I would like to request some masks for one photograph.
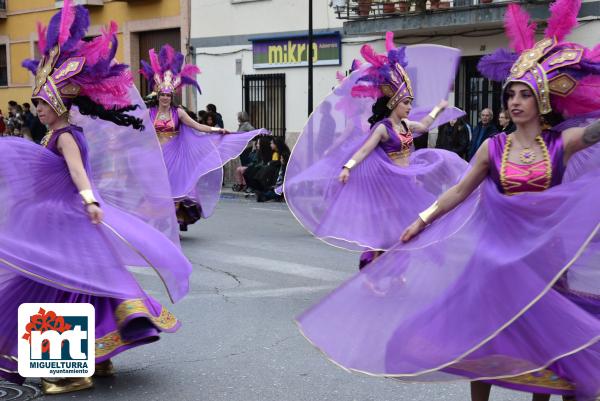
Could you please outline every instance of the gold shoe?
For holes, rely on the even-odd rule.
[[[97,377],[110,377],[114,376],[114,368],[111,360],[109,359],[95,365],[95,371],[94,376]]]
[[[42,379],[42,389],[43,393],[47,395],[51,395],[67,393],[87,389],[93,387],[93,382],[91,377],[86,377],[84,378],[64,378],[53,382]]]

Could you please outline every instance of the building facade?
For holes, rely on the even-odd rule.
[[[292,144],[307,119],[307,69],[305,65],[308,19],[308,2],[304,0],[193,0],[191,8],[191,42],[197,63],[204,72],[200,77],[203,94],[198,97],[199,109],[207,103],[215,103],[224,118],[227,129],[236,129],[236,112],[246,109],[251,114],[252,124],[265,126],[278,134],[284,133]],[[466,110],[469,123],[476,124],[481,108],[490,107],[497,113],[500,108],[500,84],[492,83],[481,77],[476,68],[478,58],[508,44],[503,32],[503,18],[508,2],[503,0],[406,0],[402,1],[380,0],[334,0],[330,2],[314,0],[313,16],[317,50],[337,47],[339,58],[335,63],[336,53],[330,51],[314,70],[314,104],[318,104],[336,84],[335,71],[348,71],[354,58],[358,58],[361,45],[368,42],[379,51],[384,51],[384,33],[393,30],[398,45],[404,44],[431,43],[455,47],[462,50],[463,56],[450,102]],[[588,46],[594,45],[600,35],[600,0],[584,0],[580,15],[580,25],[571,36],[573,40]],[[518,0],[538,22],[538,32],[541,38],[550,1],[540,0],[532,1]],[[339,44],[334,43],[339,34]]]
[[[249,113],[253,125],[266,127],[278,135],[285,135],[291,145],[304,124],[308,114],[307,32],[308,22],[308,0],[226,0],[218,1],[198,0],[191,3],[191,41],[197,63],[204,73],[199,77],[203,93],[198,98],[198,105],[201,109],[208,103],[214,103],[223,117],[227,129],[237,129],[236,114],[243,109]],[[333,9],[324,1],[314,1],[313,26],[315,34],[314,55],[314,105],[326,96],[336,84],[335,75],[337,70],[346,70],[358,53],[363,40],[359,38],[346,38],[342,32],[343,21],[337,19]]]
[[[186,54],[189,37],[189,0],[75,0],[76,4],[84,5],[90,11],[91,25],[89,35],[92,37],[101,34],[101,28],[113,20],[119,24],[117,59],[132,66],[133,71],[139,70],[140,57],[146,59],[150,47],[157,48],[164,43],[169,43]],[[0,0],[0,109],[5,108],[8,100],[15,100],[20,103],[29,101],[33,77],[21,65],[22,59],[38,57],[36,22],[39,21],[46,25],[52,16],[62,5],[63,1],[47,0]],[[145,83],[141,82],[139,74],[133,73],[136,84],[144,93]]]

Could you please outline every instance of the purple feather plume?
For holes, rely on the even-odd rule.
[[[179,74],[181,71],[184,64],[184,55],[181,53],[177,52],[174,57],[172,62],[171,69],[174,74]]]
[[[406,68],[408,64],[405,55],[406,47],[404,46],[398,48],[390,50],[388,53],[388,59],[391,65],[391,63],[395,63],[399,64],[404,68]]]
[[[199,92],[199,93],[203,93],[201,91],[201,89],[197,81],[194,79],[190,77],[186,76],[182,76],[181,79],[182,84],[195,86]]]
[[[518,60],[518,55],[502,48],[500,48],[493,53],[482,58],[478,63],[477,67],[481,74],[487,78],[496,81],[502,82],[509,76],[512,65]]]
[[[29,59],[27,59],[22,62],[22,66],[27,69],[35,75],[38,67],[39,65],[39,60]]]

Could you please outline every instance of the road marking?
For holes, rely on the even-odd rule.
[[[315,266],[253,256],[224,254],[225,253],[209,250],[203,250],[201,256],[203,259],[203,264],[210,265],[214,263],[207,263],[207,258],[212,261],[216,261],[220,264],[226,263],[252,269],[265,271],[289,275],[323,281],[339,282],[348,278],[355,272],[351,271],[345,272],[341,272]],[[219,266],[219,269],[224,270],[223,267]]]
[[[230,290],[225,290],[217,292],[208,292],[204,291],[201,293],[190,294],[185,297],[184,300],[212,297],[241,298],[267,298],[278,297],[285,298],[286,296],[299,295],[331,290],[335,289],[335,285],[321,285],[319,286],[308,286],[292,287],[276,288],[260,290],[253,289],[247,290],[242,289]]]

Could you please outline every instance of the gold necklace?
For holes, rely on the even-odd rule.
[[[46,147],[47,147],[54,132],[54,130],[49,130],[40,142],[41,146]]]
[[[170,109],[165,112],[164,112],[159,109],[158,108],[157,119],[161,121],[166,121],[171,120],[171,111]]]
[[[532,164],[536,161],[537,157],[534,149],[531,148],[536,141],[542,147],[540,141],[542,140],[541,135],[538,134],[534,139],[534,140],[530,145],[524,146],[515,139],[516,142],[520,145],[521,149],[518,155],[519,159],[522,163],[527,165]],[[514,133],[510,135],[514,137]]]

